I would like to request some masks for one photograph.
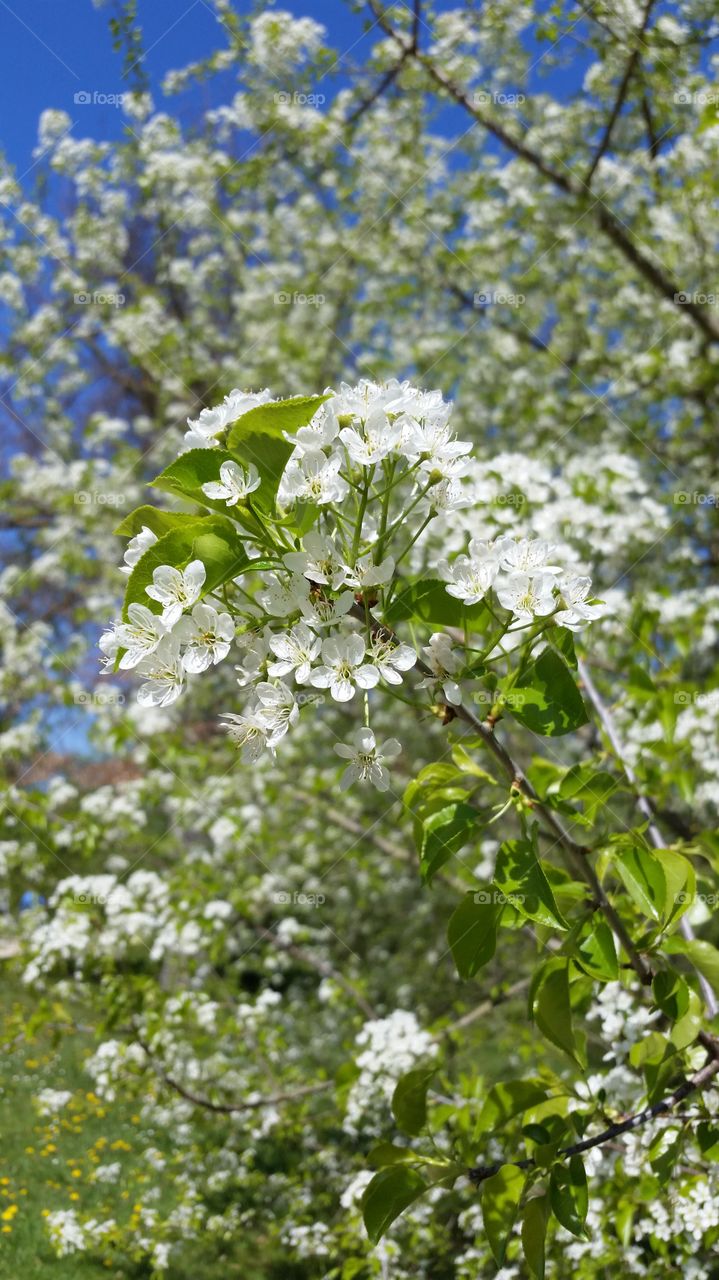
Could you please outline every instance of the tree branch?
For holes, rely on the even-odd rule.
[[[690,317],[710,342],[719,342],[719,329],[710,312],[692,299],[690,291],[681,289],[677,282],[667,275],[638,247],[627,233],[621,220],[599,199],[593,197],[593,203],[587,207],[602,231],[622,255],[659,294]],[[500,124],[477,109],[466,93],[436,67],[430,58],[410,48],[409,52],[424,68],[432,80],[489,132],[514,154],[526,161],[565,195],[581,200],[591,193],[584,183],[576,182],[554,167],[538,152],[510,133]],[[368,0],[368,4],[380,27],[404,49],[409,47],[387,21],[376,0]]]
[[[146,1043],[138,1039],[137,1041],[146,1054],[159,1078],[170,1088],[186,1101],[217,1114],[231,1114],[260,1109],[298,1100],[325,1091],[333,1086],[333,1080],[320,1081],[265,1097],[255,1098],[239,1103],[217,1103],[188,1089],[163,1069],[155,1059]]]
[[[663,1114],[670,1112],[689,1095],[708,1086],[719,1071],[719,1046],[711,1040],[710,1059],[697,1073],[685,1081],[668,1097],[623,1120],[613,1124],[599,1134],[561,1149],[558,1153],[559,1158],[568,1158],[609,1142],[626,1133],[634,1130]],[[468,1171],[469,1179],[477,1185],[494,1175],[506,1162],[523,1170],[538,1167],[533,1157],[515,1161],[497,1161],[492,1164],[476,1166]]]
[[[633,75],[640,61],[641,55],[640,47],[649,22],[654,0],[646,0],[641,25],[635,37],[635,47],[627,63],[609,119],[584,181],[586,186],[589,187],[597,167],[610,145],[614,127],[622,111]]]
[[[494,756],[513,787],[529,801],[533,810],[540,815],[565,854],[574,872],[587,883],[597,904],[601,909],[643,985],[651,984],[652,969],[635,947],[621,919],[608,898],[587,856],[588,850],[575,842],[551,809],[545,806],[520,767],[495,735],[494,730],[462,704],[456,707],[447,706],[447,711],[471,726]],[[395,632],[380,623],[370,612],[369,619],[373,634],[391,643],[397,643]],[[356,602],[349,613],[364,624],[366,620],[365,610]],[[432,670],[420,659],[415,666],[422,674],[434,679]]]

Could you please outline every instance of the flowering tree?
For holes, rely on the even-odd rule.
[[[345,85],[318,23],[272,10],[245,20],[216,3],[227,47],[207,63],[171,76],[168,91],[232,67],[242,89],[187,133],[140,88],[127,96],[128,140],[117,147],[73,139],[65,112],[44,114],[38,159],[62,194],[63,219],[42,189],[33,201],[4,175],[8,219],[0,284],[11,327],[4,404],[15,433],[13,564],[3,572],[3,748],[9,788],[1,844],[12,907],[29,885],[46,899],[21,918],[21,973],[42,1004],[34,1024],[70,1036],[75,1019],[92,1025],[86,1070],[104,1107],[137,1106],[141,1141],[115,1161],[90,1161],[90,1187],[131,1174],[149,1185],[134,1208],[51,1203],[45,1226],[60,1255],[85,1249],[160,1273],[234,1259],[245,1274],[351,1277],[517,1275],[710,1275],[717,1228],[716,1191],[719,954],[712,922],[716,856],[716,479],[705,453],[715,409],[718,320],[707,278],[719,127],[706,74],[712,18],[699,3],[677,12],[512,9],[369,7],[373,47]],[[573,30],[583,42],[583,86],[568,105],[534,81],[534,60],[558,61]],[[81,761],[64,745],[87,719],[97,758]],[[73,1085],[37,1094],[59,1128]],[[135,55],[141,38],[128,11],[115,26]],[[105,675],[97,681],[92,653],[99,638]]]

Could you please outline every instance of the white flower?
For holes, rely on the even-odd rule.
[[[342,776],[340,783],[341,790],[347,790],[354,782],[370,783],[381,791],[386,791],[389,787],[390,778],[387,770],[381,762],[385,759],[391,759],[399,755],[402,749],[398,739],[389,739],[377,746],[374,733],[369,727],[357,729],[352,736],[352,745],[338,744],[334,749],[337,754],[350,761]]]
[[[287,435],[289,441],[300,447],[301,451],[315,451],[329,447],[336,438],[339,432],[339,426],[333,405],[331,401],[321,405],[308,425],[299,429],[295,436]]]
[[[573,631],[579,631],[586,622],[594,620],[603,615],[606,607],[602,604],[588,604],[587,600],[591,587],[591,579],[587,577],[566,578],[560,583],[561,601],[566,606],[556,614],[555,621]]]
[[[158,540],[156,534],[147,526],[143,525],[140,532],[131,539],[124,554],[124,564],[119,568],[122,573],[129,575],[146,550]]]
[[[397,685],[402,683],[402,674],[412,668],[417,660],[417,654],[411,646],[404,644],[395,645],[390,641],[379,637],[373,640],[369,654],[371,660],[377,668],[381,677],[388,683]]]
[[[268,388],[258,393],[246,393],[234,388],[219,406],[203,409],[197,420],[187,419],[189,429],[184,438],[185,448],[201,447],[206,448],[217,444],[217,436],[230,424],[254,407],[272,401],[272,396]]]
[[[471,451],[472,443],[456,439],[448,424],[450,405],[444,405],[435,412],[419,421],[413,416],[404,415],[399,422],[401,433],[401,451],[410,463],[421,462],[420,469],[428,474],[437,471],[455,476],[463,473],[466,464],[461,464],[458,460]]]
[[[335,625],[350,611],[354,603],[354,596],[351,591],[347,591],[334,598],[329,598],[318,592],[314,592],[299,603],[304,618],[311,626],[320,627]]]
[[[298,611],[302,606],[303,601],[307,599],[310,589],[308,581],[300,576],[293,576],[288,585],[281,582],[273,575],[268,575],[267,587],[257,593],[257,601],[266,612],[274,617],[285,617]]]
[[[322,643],[322,666],[312,672],[310,682],[314,687],[330,689],[331,696],[337,701],[342,702],[349,701],[355,693],[355,685],[363,689],[373,688],[379,681],[379,673],[377,668],[364,662],[365,654],[365,643],[362,637],[355,633],[343,639],[329,638]]]
[[[261,672],[269,653],[269,641],[271,633],[269,627],[265,627],[262,631],[248,631],[240,635],[237,640],[238,646],[245,650],[240,664],[234,668],[239,673],[237,682],[241,688],[256,679]]]
[[[432,671],[432,677],[427,677],[417,686],[421,688],[431,687],[435,682],[440,682],[446,701],[455,707],[461,704],[462,696],[459,684],[451,678],[463,667],[463,661],[459,654],[455,651],[447,634],[441,632],[432,634],[428,646],[423,646],[423,652]]]
[[[409,382],[399,383],[395,378],[381,384],[362,378],[355,387],[343,382],[332,403],[338,419],[353,419],[358,418],[363,422],[376,410],[385,410],[390,403],[397,401],[398,397],[406,393],[410,387]]]
[[[166,635],[155,651],[140,662],[137,668],[138,674],[149,677],[139,690],[137,700],[142,707],[166,707],[172,704],[181,694],[184,684],[184,673],[179,654],[179,646],[174,636]]]
[[[269,647],[278,660],[268,664],[268,674],[272,677],[282,677],[294,671],[297,684],[305,684],[309,681],[311,664],[318,655],[321,647],[321,641],[304,622],[300,622],[287,633],[272,636],[269,642]]]
[[[501,605],[512,612],[517,617],[527,621],[536,616],[545,616],[553,612],[556,606],[553,590],[556,580],[552,573],[544,571],[532,577],[525,573],[511,573],[496,586],[496,593]]]
[[[102,633],[98,642],[98,646],[103,654],[100,665],[100,670],[104,675],[113,671],[118,650],[120,646],[117,627],[114,625]]]
[[[259,720],[266,726],[268,734],[268,745],[271,749],[287,732],[290,726],[297,722],[299,715],[299,709],[291,689],[281,680],[276,686],[265,681],[257,685],[256,689],[259,705],[255,712]]]
[[[153,653],[167,633],[167,627],[161,618],[146,606],[138,603],[131,603],[128,607],[129,622],[118,624],[116,634],[119,647],[126,649],[118,665],[124,670],[136,667],[142,659]],[[104,652],[108,652],[109,641],[103,637],[105,647]]]
[[[269,745],[270,731],[268,725],[261,719],[257,713],[252,711],[247,714],[241,715],[230,713],[223,713],[226,729],[231,740],[241,751],[241,758],[244,763],[255,763]]]
[[[460,484],[458,478],[446,476],[430,489],[424,496],[423,502],[432,510],[439,512],[448,512],[472,506],[474,501],[469,491]]]
[[[339,474],[342,464],[342,457],[338,452],[327,457],[320,450],[306,452],[301,459],[291,458],[283,474],[281,491],[283,499],[292,502],[298,499],[319,505],[342,501],[350,488]]]
[[[204,564],[199,560],[193,560],[183,571],[167,565],[158,566],[153,573],[153,584],[145,589],[150,597],[163,605],[162,620],[168,628],[174,626],[184,610],[197,601],[205,581],[206,573]]]
[[[206,604],[196,604],[190,616],[183,618],[174,632],[187,646],[182,658],[182,665],[187,672],[198,673],[219,662],[227,656],[235,629],[231,616],[227,613],[220,613],[213,607]]]
[[[378,407],[372,409],[364,421],[362,433],[353,427],[344,427],[340,432],[340,438],[353,462],[364,467],[372,466],[390,454],[400,441],[401,429],[397,422],[390,423],[384,411]]]
[[[220,467],[220,482],[208,482],[202,485],[202,491],[208,498],[225,502],[228,507],[233,506],[245,500],[248,495],[259,487],[261,482],[259,472],[252,463],[247,470],[232,460],[226,460]]]
[[[303,551],[286,553],[283,558],[285,565],[295,574],[299,574],[316,583],[327,584],[334,578],[341,566],[337,550],[331,539],[314,529],[306,534],[303,540]]]
[[[518,541],[509,537],[503,537],[497,540],[496,547],[499,559],[499,566],[503,571],[524,573],[531,576],[539,572],[556,574],[562,571],[560,566],[550,565],[548,561],[555,551],[554,545],[539,539],[523,539]]]
[[[395,563],[393,557],[386,557],[380,564],[374,565],[372,553],[368,552],[359,559],[353,568],[342,565],[333,582],[335,589],[345,583],[358,592],[374,586],[383,585],[390,582],[394,573]]]
[[[494,543],[471,539],[469,546],[469,556],[461,555],[450,565],[445,561],[441,561],[438,568],[439,574],[448,584],[446,589],[449,594],[469,605],[480,602],[494,582],[498,569],[496,547]]]

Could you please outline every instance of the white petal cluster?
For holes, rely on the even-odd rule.
[[[443,516],[472,500],[465,478],[472,467],[469,442],[457,439],[450,424],[452,406],[438,390],[427,391],[394,379],[381,383],[364,379],[327,390],[310,421],[286,437],[292,449],[279,482],[276,514],[251,499],[261,484],[259,467],[225,456],[201,489],[208,502],[222,504],[244,543],[249,569],[222,587],[226,611],[208,588],[208,568],[196,557],[180,568],[148,561],[147,603],[133,599],[124,619],[100,638],[106,668],[135,669],[143,680],[137,700],[145,709],[170,707],[191,679],[222,662],[237,643],[237,685],[246,692],[244,706],[223,712],[223,725],[245,763],[254,763],[276,750],[309,702],[363,703],[363,721],[335,751],[346,762],[340,785],[343,789],[355,783],[389,790],[388,763],[400,754],[401,744],[394,738],[378,741],[369,722],[370,694],[392,696],[415,666],[421,668],[412,686],[457,708],[477,665],[452,629],[429,631],[410,644],[382,622],[384,609],[404,583],[402,563],[440,511]],[[511,654],[516,634],[542,618],[577,631],[603,611],[592,599],[590,579],[566,572],[553,544],[540,538],[502,536],[492,540],[471,536],[466,553],[433,561],[429,578],[444,581],[448,595],[471,608],[492,595],[490,614],[509,613],[504,629]],[[269,390],[250,394],[237,389],[192,420],[185,445],[208,448],[227,443],[226,428],[260,406],[273,403]],[[127,549],[124,570],[141,569],[144,556],[157,557],[155,534],[144,524]],[[303,528],[308,514],[311,526],[299,537],[291,533],[295,518]]]

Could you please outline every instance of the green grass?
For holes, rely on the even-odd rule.
[[[52,1025],[39,1028],[29,1040],[24,1032],[36,1012],[32,998],[12,979],[4,981],[0,1016],[0,1133],[0,1280],[16,1280],[20,1274],[38,1280],[80,1280],[148,1274],[146,1269],[123,1266],[111,1254],[95,1260],[80,1251],[59,1259],[50,1246],[46,1223],[47,1211],[72,1208],[82,1217],[114,1218],[119,1225],[118,1249],[131,1242],[127,1229],[133,1221],[134,1205],[141,1201],[145,1169],[136,1165],[139,1153],[139,1118],[129,1105],[105,1104],[93,1094],[82,1064],[91,1044],[87,1036],[70,1025],[59,1035]],[[73,1099],[54,1116],[41,1117],[32,1102],[33,1096],[46,1087],[71,1091]],[[120,1161],[122,1174],[117,1182],[93,1184],[91,1178],[98,1163]]]

